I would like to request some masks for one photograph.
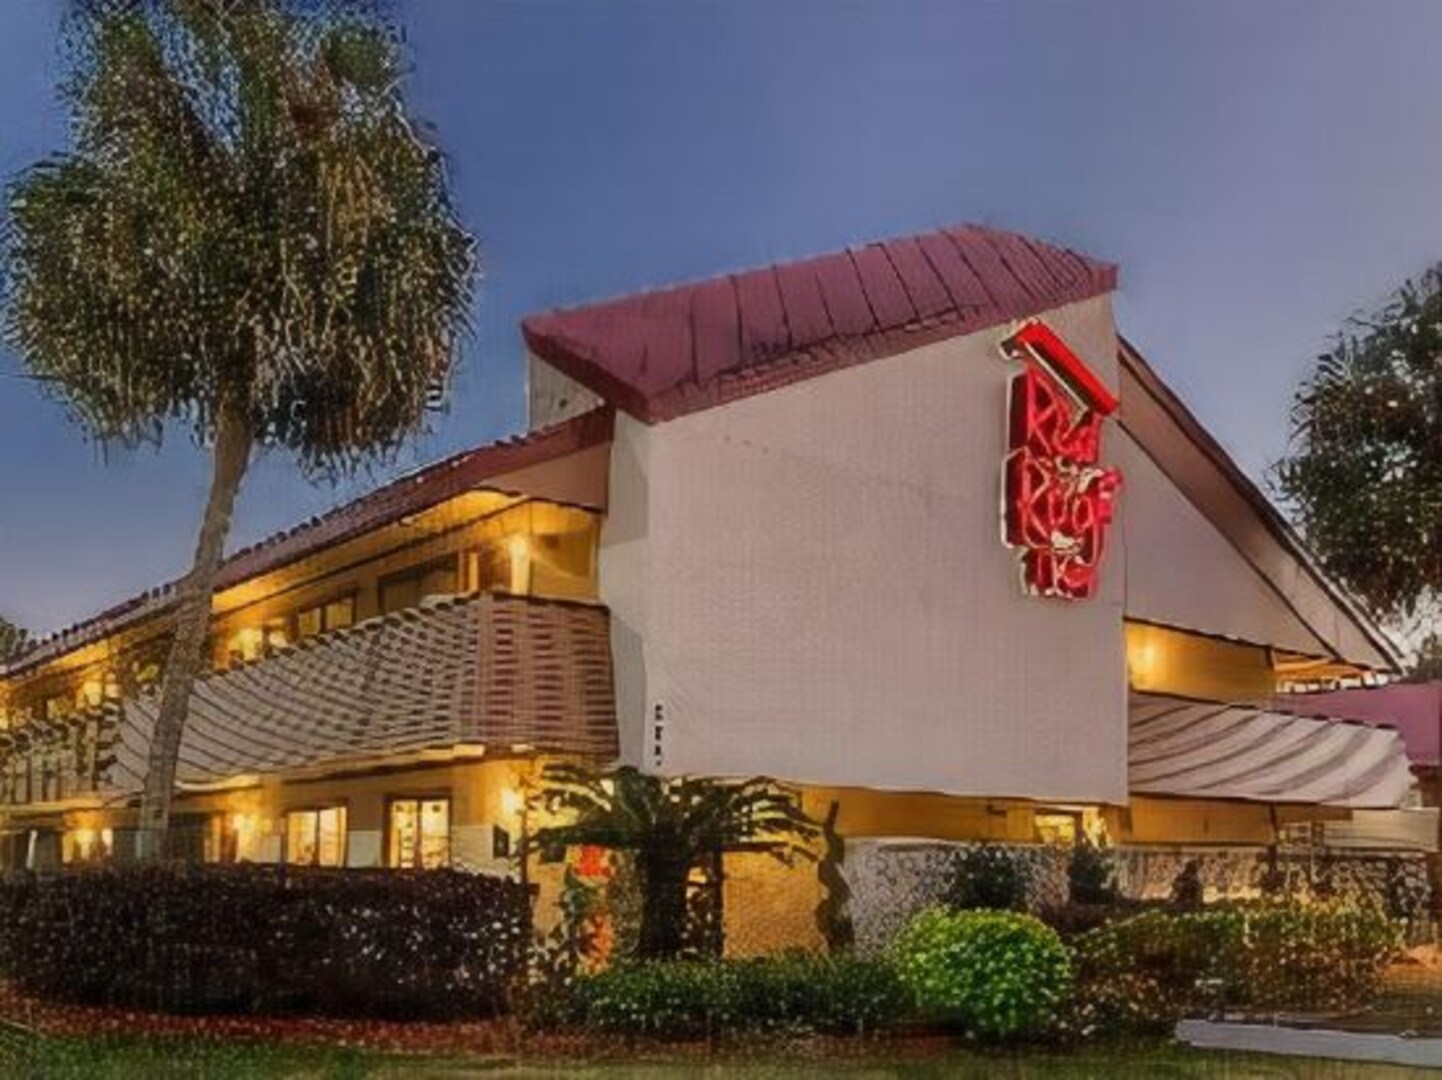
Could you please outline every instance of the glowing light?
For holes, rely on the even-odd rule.
[[[526,536],[518,534],[510,537],[507,542],[507,549],[510,560],[510,591],[515,594],[524,594],[530,591],[531,563],[531,544]]]
[[[520,792],[511,787],[502,789],[500,797],[502,813],[511,817],[518,816],[524,807],[524,799]]]
[[[231,640],[231,651],[245,661],[257,659],[261,654],[265,639],[264,631],[256,627],[247,627],[238,631]]]
[[[1121,478],[1118,470],[1098,466],[1103,419],[1118,406],[1116,400],[1073,352],[1040,323],[1031,323],[1002,346],[1006,352],[1025,366],[1011,380],[1009,449],[1004,468],[1004,541],[1019,552],[1024,589],[1035,595],[1081,600],[1095,593],[1106,528],[1113,516]]]
[[[90,678],[85,681],[81,688],[81,697],[84,704],[91,707],[100,705],[105,693],[105,686],[100,678]]]

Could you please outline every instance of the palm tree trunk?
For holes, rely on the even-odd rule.
[[[687,882],[690,866],[685,856],[664,847],[641,852],[638,863],[642,900],[638,931],[637,955],[643,959],[672,959],[680,953],[684,942],[687,901]]]
[[[212,478],[192,567],[180,585],[173,638],[164,671],[160,706],[150,744],[148,765],[137,836],[137,858],[156,859],[165,851],[179,750],[193,684],[205,665],[213,588],[231,523],[236,496],[247,468],[252,440],[247,418],[235,409],[222,408],[217,418],[212,460]]]

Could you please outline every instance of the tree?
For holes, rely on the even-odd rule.
[[[332,477],[389,455],[422,427],[427,399],[446,382],[466,322],[474,271],[473,244],[450,206],[442,160],[407,116],[400,87],[401,57],[387,27],[357,9],[269,0],[112,0],[79,5],[69,24],[75,64],[63,91],[73,118],[73,147],[22,172],[9,189],[4,247],[5,333],[32,375],[100,442],[135,445],[181,430],[210,451],[212,478],[191,568],[180,584],[141,811],[141,854],[153,854],[163,845],[190,690],[204,659],[212,594],[236,495],[255,447],[289,450],[309,475]]]
[[[30,641],[28,631],[0,616],[0,664],[7,663],[20,655],[28,648]]]
[[[753,852],[766,854],[783,861],[814,857],[807,845],[819,834],[815,825],[803,812],[796,796],[764,778],[736,781],[700,777],[660,778],[627,766],[604,772],[568,763],[552,763],[544,770],[542,800],[549,812],[570,815],[570,822],[540,830],[535,839],[540,848],[594,845],[633,854],[641,897],[637,951],[640,959],[671,958],[681,953],[685,936],[689,877],[696,868],[710,869],[712,862],[727,853]]]
[[[1310,544],[1327,568],[1366,600],[1378,615],[1400,622],[1429,617],[1442,590],[1442,268],[1441,264],[1399,288],[1376,313],[1350,318],[1297,393],[1291,415],[1291,448],[1275,469],[1276,482]]]

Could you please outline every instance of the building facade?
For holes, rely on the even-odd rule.
[[[1373,847],[1410,856],[1435,844],[1436,818],[1421,810],[1401,740],[1391,729],[1285,714],[1278,698],[1292,689],[1385,681],[1398,667],[1392,645],[1313,561],[1270,505],[1115,328],[1116,268],[1015,234],[966,226],[527,319],[531,433],[442,462],[228,560],[215,600],[214,671],[197,690],[182,755],[180,806],[194,824],[197,856],[400,866],[449,864],[510,872],[537,764],[553,754],[629,763],[660,774],[765,775],[794,786],[818,819],[831,811],[859,867],[886,851],[987,840],[1024,844],[1102,835],[1125,851],[1251,853],[1366,813],[1385,823]],[[159,590],[39,645],[0,675],[6,726],[1,789],[7,865],[36,867],[119,852],[139,788],[171,591]],[[727,865],[728,910],[769,913],[738,940],[750,949],[815,940],[816,875],[740,856]]]

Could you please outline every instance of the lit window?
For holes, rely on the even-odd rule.
[[[380,587],[381,612],[386,613],[418,606],[425,597],[455,594],[459,587],[457,561],[451,557],[382,580]]]
[[[389,841],[388,864],[391,868],[412,869],[420,868],[429,869],[447,867],[450,863],[450,801],[445,798],[427,799],[394,799],[389,804]]]
[[[296,636],[301,639],[351,626],[354,622],[355,598],[349,595],[302,610],[296,615]]]
[[[113,854],[114,835],[111,828],[95,829],[84,828],[65,831],[62,840],[62,860],[66,863],[98,862],[107,859]]]
[[[1035,815],[1034,820],[1038,839],[1044,843],[1069,845],[1075,843],[1081,834],[1079,814],[1070,812],[1040,812]]]
[[[344,865],[346,830],[346,811],[344,807],[330,807],[310,810],[292,811],[286,815],[286,862],[293,865],[305,865],[329,867],[339,867]]]
[[[228,647],[228,661],[233,664],[254,661],[264,654],[265,643],[265,634],[262,629],[255,627],[248,627],[237,632],[230,640]]]

